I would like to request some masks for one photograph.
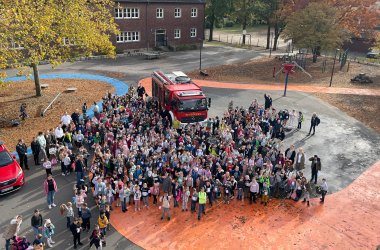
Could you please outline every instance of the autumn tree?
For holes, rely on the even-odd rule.
[[[257,5],[261,2],[258,0],[234,0],[233,5],[236,21],[241,24],[242,28],[242,30],[246,30],[249,23],[255,18],[256,14],[256,10],[258,7]],[[246,36],[244,33],[242,36],[242,44],[246,44]]]
[[[345,40],[350,36],[340,27],[336,8],[332,7],[325,3],[309,3],[307,7],[297,12],[288,18],[287,24],[283,32],[283,37],[287,40],[292,40],[295,45],[299,48],[310,48],[313,52],[315,61],[316,59],[316,51],[320,50],[328,50],[340,47]]]
[[[230,0],[206,0],[206,10],[205,8],[206,19],[210,25],[210,29],[209,36],[208,40],[211,41],[213,40],[213,33],[215,25],[218,22],[229,12],[230,8]]]
[[[36,96],[41,96],[41,89],[39,79],[38,66],[41,61],[49,61],[53,66],[69,60],[78,55],[88,56],[99,52],[113,57],[115,53],[115,49],[110,40],[110,36],[117,33],[117,27],[115,23],[111,12],[114,0],[47,0],[0,0],[0,68],[30,66],[33,70],[36,92]]]

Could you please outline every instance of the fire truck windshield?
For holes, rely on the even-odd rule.
[[[179,111],[194,110],[206,110],[207,108],[207,102],[205,98],[201,99],[195,99],[181,100],[178,109]]]

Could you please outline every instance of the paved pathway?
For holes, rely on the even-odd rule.
[[[346,88],[326,87],[306,85],[288,85],[287,90],[288,91],[302,92],[309,93],[315,93],[342,94],[367,95],[368,96],[380,96],[380,89],[353,88]],[[202,87],[219,88],[226,89],[249,90],[273,90],[284,91],[284,85],[282,84],[275,85],[269,84],[265,84],[265,82],[252,83],[250,84],[237,83],[221,82],[205,80],[194,79],[193,81]],[[140,83],[144,84],[145,88],[151,91],[151,78],[149,77],[141,80]]]

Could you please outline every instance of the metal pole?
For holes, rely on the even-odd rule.
[[[340,49],[336,49],[335,55],[334,58],[333,66],[331,75],[329,87],[333,86],[332,85],[332,83],[334,71],[336,60],[337,54],[339,50]]]
[[[273,32],[271,32],[270,46],[270,52],[269,57],[271,57],[272,50],[272,46],[273,40],[272,42],[273,36]]]
[[[287,71],[286,74],[285,81],[284,96],[285,98],[286,96],[286,94],[288,82],[289,71]]]
[[[199,66],[199,70],[201,73],[202,67],[202,52],[203,40],[201,40],[200,47],[200,51]]]

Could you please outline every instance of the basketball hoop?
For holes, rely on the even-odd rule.
[[[286,63],[288,64],[284,64],[283,66],[285,73],[291,73],[295,65],[291,63]]]

